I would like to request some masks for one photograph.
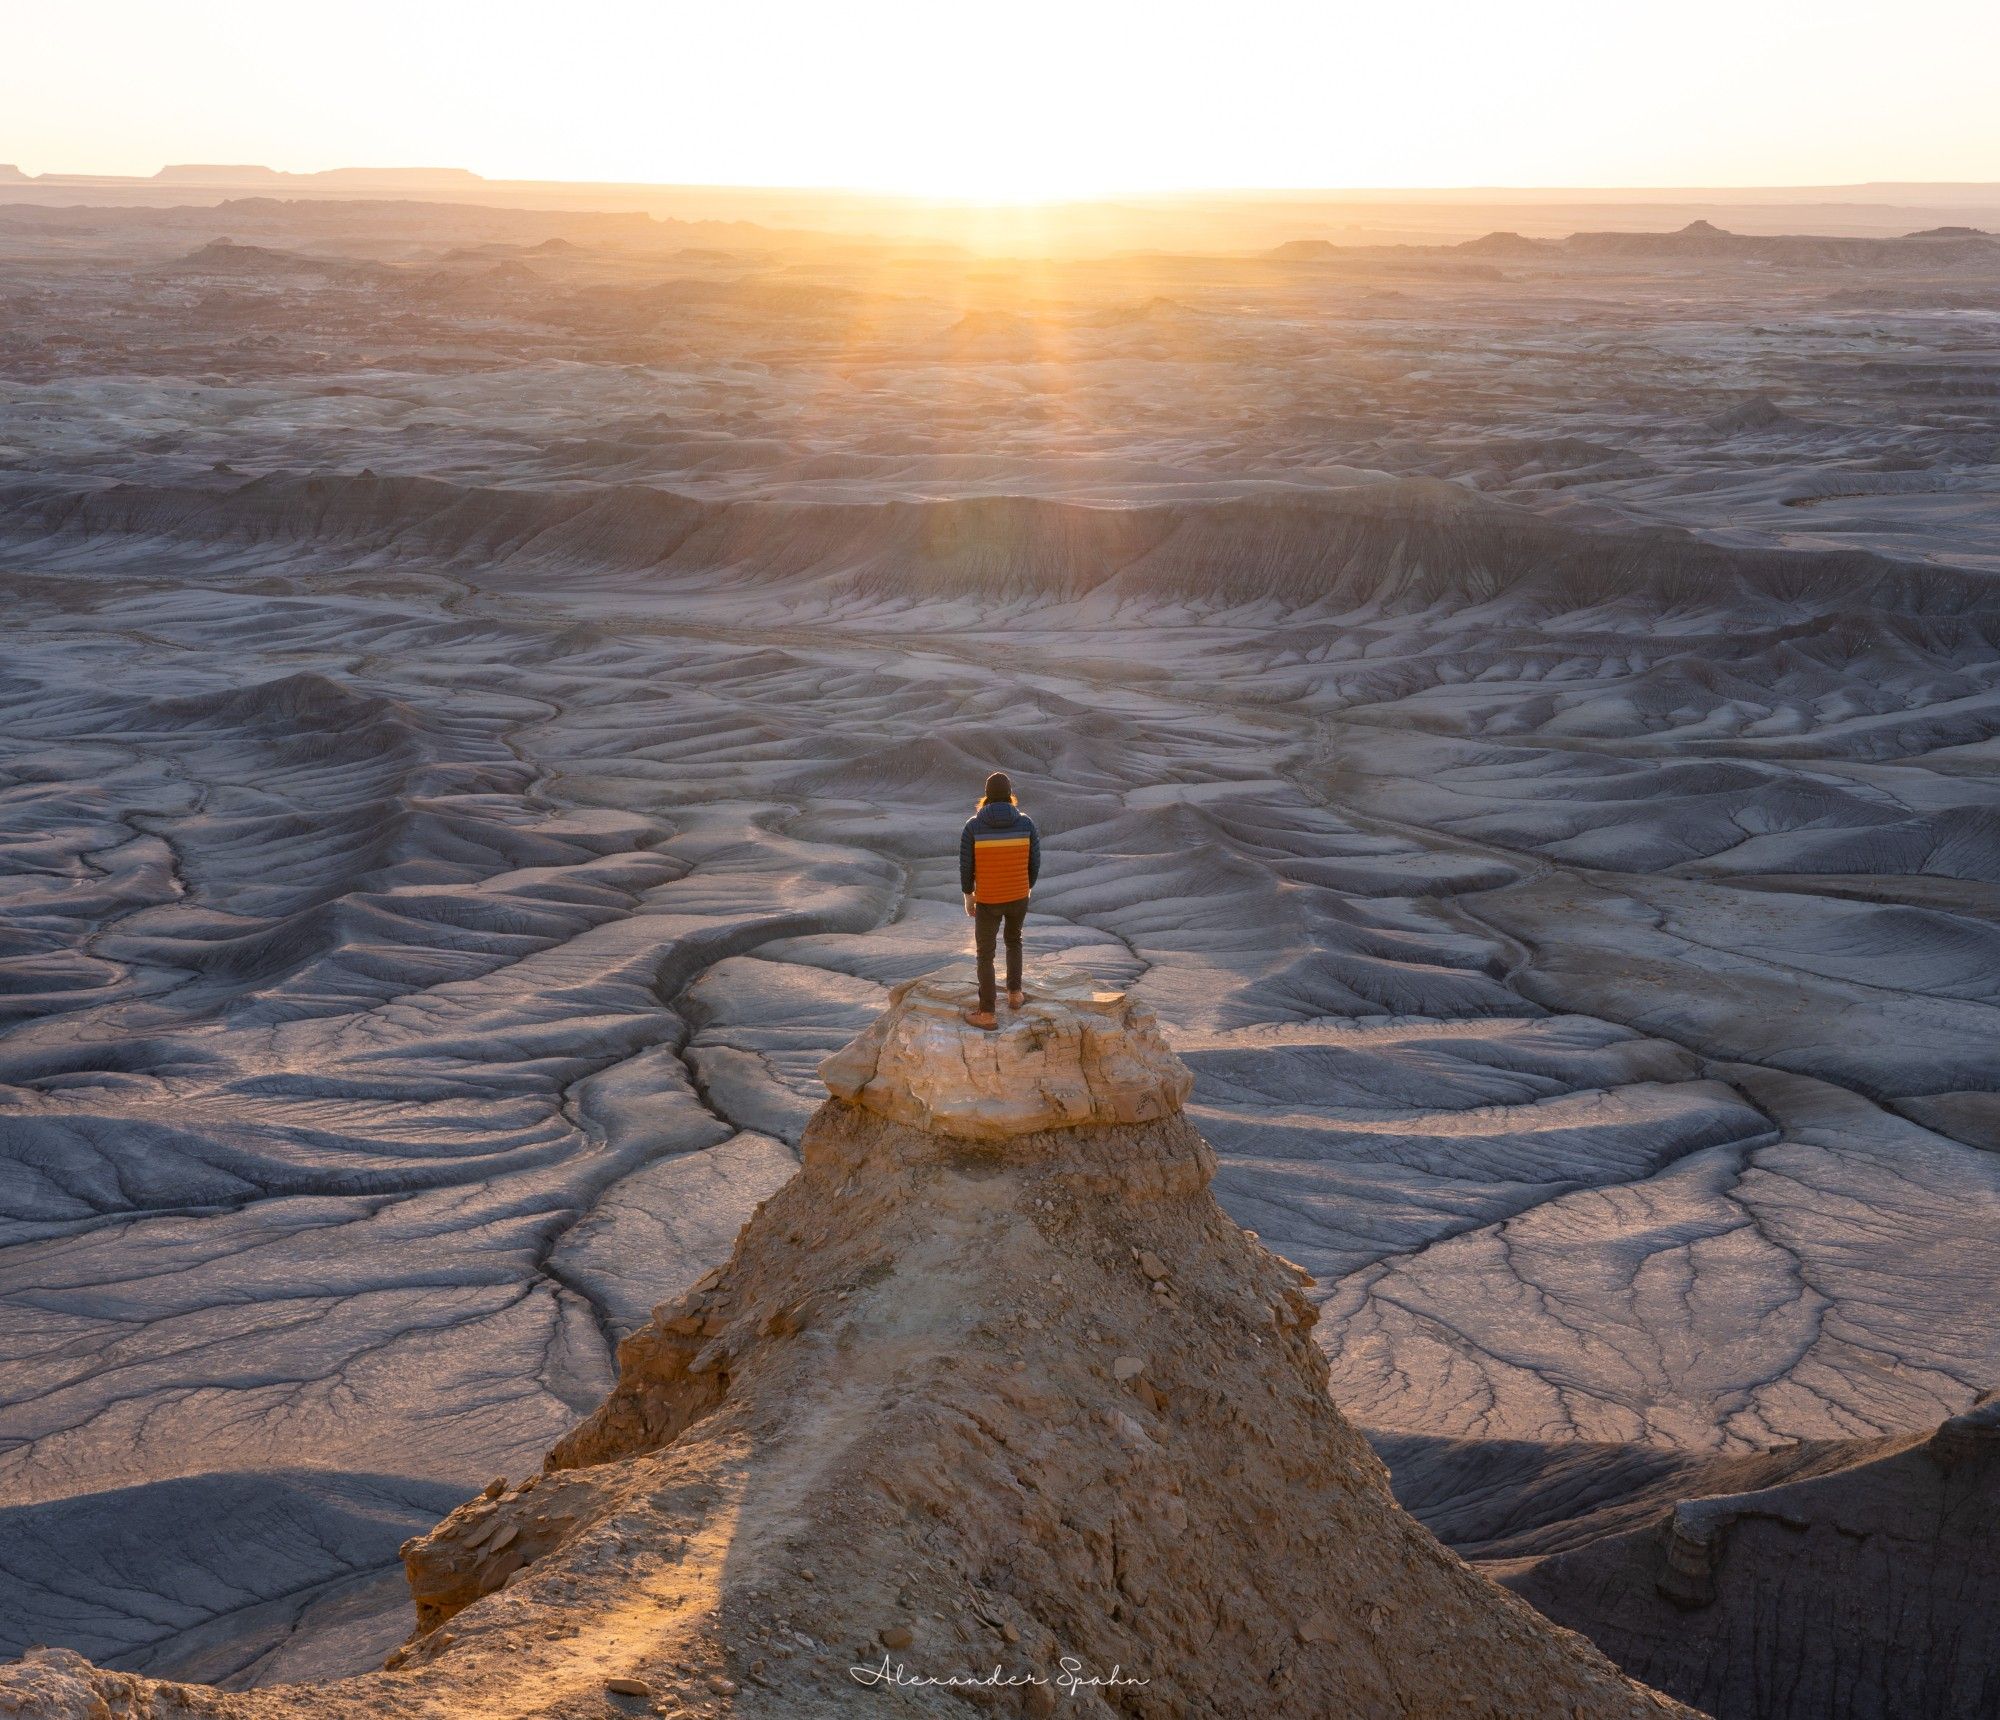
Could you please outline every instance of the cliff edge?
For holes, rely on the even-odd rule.
[[[620,1346],[617,1388],[525,1481],[495,1484],[404,1550],[419,1629],[382,1672],[336,1684],[228,1694],[105,1672],[58,1650],[0,1671],[0,1714],[75,1716],[521,1716],[730,1713],[793,1720],[859,1713],[1180,1716],[1477,1716],[1554,1720],[1693,1713],[1625,1678],[1595,1650],[1462,1563],[1394,1504],[1382,1465],[1330,1401],[1302,1275],[1229,1220],[1208,1192],[1214,1156],[1180,1111],[1190,1081],[1142,1007],[1080,975],[1055,974],[999,1034],[965,1028],[957,975],[901,987],[881,1021],[824,1067],[832,1094],[804,1133],[801,1170],[743,1228],[731,1257]]]

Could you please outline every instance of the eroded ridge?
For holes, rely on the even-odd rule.
[[[1211,1195],[1215,1156],[1181,1110],[1138,1124],[1075,1118],[990,1141],[907,1125],[835,1096],[804,1129],[801,1168],[744,1225],[729,1259],[621,1344],[616,1388],[523,1482],[496,1481],[404,1550],[419,1629],[379,1673],[333,1685],[204,1697],[205,1712],[245,1720],[416,1714],[557,1716],[604,1695],[656,1697],[666,1713],[724,1696],[735,1714],[793,1720],[854,1713],[856,1669],[905,1670],[915,1682],[871,1685],[883,1713],[944,1716],[967,1711],[953,1680],[985,1678],[1000,1712],[1051,1716],[1065,1660],[1096,1677],[1065,1711],[1108,1717],[1453,1714],[1536,1720],[1686,1714],[1445,1550],[1393,1501],[1385,1468],[1330,1399],[1308,1276],[1232,1223]],[[1063,978],[1040,1012],[1053,1043],[1090,1025],[1097,1067],[1152,1070],[1177,1100],[1187,1084],[1149,1017],[1116,994]],[[102,1701],[123,1717],[179,1714],[187,1689],[106,1672],[60,1654],[0,1674],[0,1699]],[[965,1057],[931,1019],[954,985],[915,982],[862,1041],[897,1046],[908,1091],[958,1091]]]

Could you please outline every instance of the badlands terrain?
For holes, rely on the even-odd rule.
[[[613,1388],[615,1343],[723,1260],[751,1211],[793,1177],[823,1058],[879,1016],[891,987],[965,953],[954,838],[987,769],[1009,769],[1046,837],[1028,951],[1131,989],[1187,1064],[1224,1211],[1309,1273],[1331,1391],[1425,1526],[1642,1678],[1723,1716],[2000,1712],[1990,1390],[2000,1376],[2000,239],[1953,225],[1892,237],[1623,231],[1440,244],[1041,254],[622,212],[250,196],[201,207],[0,203],[0,843],[0,1656],[50,1642],[135,1672],[242,1687],[341,1678],[381,1664],[416,1624],[398,1549],[497,1476],[522,1477]]]

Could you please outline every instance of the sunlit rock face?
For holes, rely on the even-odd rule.
[[[977,1007],[977,980],[970,970],[952,969],[905,983],[891,992],[890,1007],[868,1030],[819,1066],[829,1092],[897,1122],[966,1139],[1001,1140],[1052,1128],[1152,1122],[1178,1112],[1193,1086],[1193,1075],[1164,1042],[1153,1013],[1118,988],[1105,986],[1078,970],[1056,967],[1037,971],[1021,1009],[1002,1004],[994,1030],[972,1026],[966,1016]]]

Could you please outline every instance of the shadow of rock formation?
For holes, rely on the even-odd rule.
[[[1625,1667],[1726,1720],[1813,1715],[1833,1720],[1894,1720],[1906,1716],[1970,1720],[2000,1711],[2000,1397],[1989,1395],[1977,1408],[1946,1420],[1933,1433],[1854,1443],[1843,1466],[1772,1486],[1681,1500],[1654,1521],[1567,1551],[1499,1567],[1510,1585],[1548,1615],[1588,1635]]]

